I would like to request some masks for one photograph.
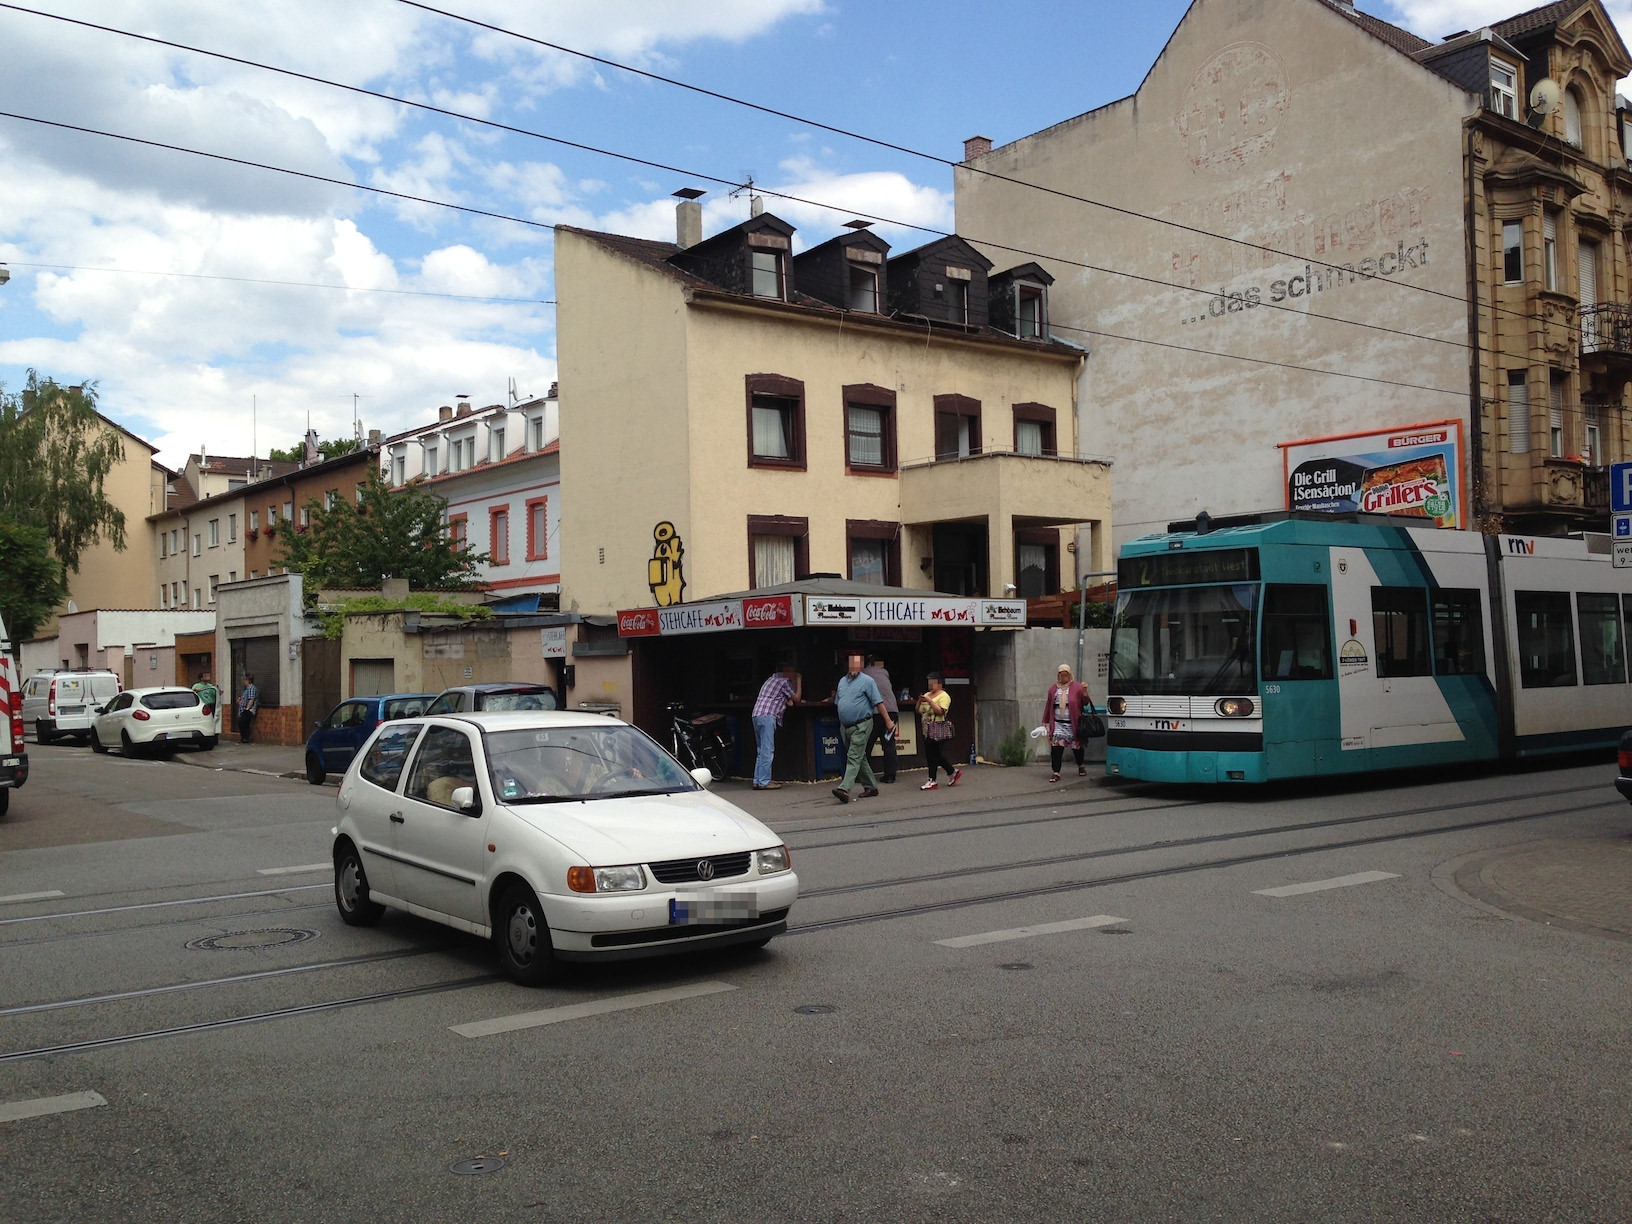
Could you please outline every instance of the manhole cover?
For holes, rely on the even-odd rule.
[[[294,944],[318,938],[318,931],[294,928],[275,928],[248,931],[230,932],[191,941],[185,947],[194,950],[250,950]]]
[[[471,1175],[489,1173],[503,1168],[506,1162],[498,1157],[478,1156],[479,1157],[462,1159],[455,1162],[450,1166],[450,1172],[461,1175]]]
[[[1029,970],[1033,968],[1033,964],[1026,962],[1010,962],[1001,964],[997,967],[1004,970],[1017,971]]]
[[[837,1010],[835,1006],[823,1004],[799,1005],[793,1009],[796,1014],[811,1015],[830,1014]]]

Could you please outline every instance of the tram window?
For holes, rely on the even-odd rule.
[[[1627,678],[1624,639],[1622,635],[1622,623],[1616,594],[1577,593],[1578,617],[1583,678],[1586,685],[1625,683]]]
[[[1271,584],[1265,586],[1262,638],[1262,675],[1265,680],[1332,679],[1330,624],[1325,586]]]
[[[1521,686],[1525,688],[1568,687],[1577,685],[1570,595],[1566,592],[1515,591]]]
[[[1481,675],[1485,669],[1481,599],[1479,590],[1442,589],[1434,590],[1431,596],[1434,661],[1436,675]]]
[[[1426,590],[1415,587],[1375,587],[1371,590],[1377,673],[1379,677],[1429,676],[1429,641]]]

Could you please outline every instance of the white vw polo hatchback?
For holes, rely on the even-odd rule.
[[[336,907],[348,925],[372,925],[388,905],[494,940],[504,968],[518,983],[535,986],[550,979],[559,962],[635,958],[738,944],[763,945],[784,929],[799,888],[787,848],[765,824],[706,790],[707,770],[691,773],[638,728],[597,715],[568,712],[503,712],[416,718],[382,724],[354,759],[340,786],[333,849]]]

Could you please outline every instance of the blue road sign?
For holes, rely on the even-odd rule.
[[[1612,511],[1618,513],[1632,513],[1632,461],[1610,464],[1611,504]]]
[[[1618,540],[1632,540],[1632,514],[1616,514],[1612,516],[1613,528],[1613,537]]]

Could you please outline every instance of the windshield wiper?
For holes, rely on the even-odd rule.
[[[592,798],[618,798],[663,795],[681,793],[677,788],[644,788],[642,789],[622,790],[597,794]]]
[[[582,802],[596,796],[562,795],[526,795],[509,798],[502,798],[501,802],[510,805],[562,803],[569,802]]]

